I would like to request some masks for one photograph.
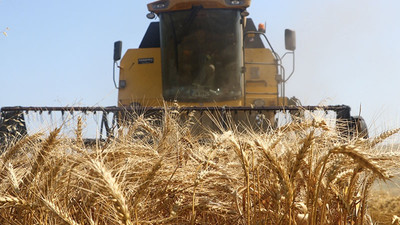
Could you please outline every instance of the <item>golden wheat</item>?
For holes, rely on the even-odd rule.
[[[42,134],[28,136],[7,147],[0,159],[0,224],[195,224],[369,224],[377,217],[373,210],[379,210],[381,206],[371,205],[371,186],[377,180],[388,180],[400,166],[400,153],[376,151],[375,146],[399,130],[388,131],[376,138],[368,140],[342,138],[326,121],[314,117],[312,121],[298,120],[275,130],[256,131],[240,129],[234,124],[225,127],[220,124],[220,131],[190,132],[194,125],[194,114],[183,116],[177,110],[168,112],[156,122],[141,115],[131,115],[131,122],[121,125],[116,132],[117,136],[108,138],[106,144],[98,141],[96,145],[85,145],[82,135],[84,123],[79,118],[74,139],[60,136],[60,128],[53,130],[45,140]],[[389,219],[395,218],[394,215],[387,215]],[[217,123],[220,118],[211,118]]]

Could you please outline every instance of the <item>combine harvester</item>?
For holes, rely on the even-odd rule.
[[[285,45],[288,52],[281,56],[276,53],[265,33],[265,26],[261,23],[257,29],[247,10],[252,0],[160,0],[147,5],[150,12],[146,15],[150,19],[158,18],[160,22],[151,22],[138,49],[129,49],[121,59],[122,41],[117,41],[114,45],[114,83],[118,91],[118,106],[104,107],[1,107],[0,133],[3,137],[27,134],[24,115],[34,112],[51,114],[55,112],[68,113],[96,113],[101,116],[101,135],[104,130],[107,136],[112,135],[112,128],[119,125],[128,113],[143,113],[160,116],[165,109],[165,105],[173,108],[176,101],[179,105],[179,110],[183,112],[196,112],[200,122],[212,126],[212,120],[203,115],[210,114],[218,115],[223,120],[229,116],[231,122],[254,128],[268,127],[268,121],[276,121],[280,112],[289,115],[305,110],[312,111],[333,112],[337,121],[341,121],[348,127],[346,134],[367,136],[367,126],[360,116],[351,117],[350,107],[345,105],[331,106],[301,106],[296,98],[287,98],[285,94],[285,83],[293,76],[296,44],[294,31],[285,29]],[[293,57],[292,72],[287,76],[281,60],[286,56]],[[115,78],[116,66],[120,68],[119,83]]]

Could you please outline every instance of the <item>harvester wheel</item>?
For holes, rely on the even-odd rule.
[[[368,127],[363,117],[359,116],[352,116],[351,119],[351,125],[350,127],[352,132],[351,132],[353,137],[358,137],[367,139],[368,137],[369,139]]]
[[[26,135],[27,133],[27,129],[25,124],[24,117],[23,113],[19,112],[1,112],[0,119],[0,152],[3,147],[7,145],[8,142]]]

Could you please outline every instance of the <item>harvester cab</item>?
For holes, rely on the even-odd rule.
[[[246,11],[252,0],[158,0],[147,5],[149,12],[146,18],[159,20],[150,23],[138,49],[129,49],[122,56],[122,41],[114,42],[114,84],[118,91],[118,106],[104,107],[5,107],[1,108],[2,121],[8,120],[5,116],[31,112],[68,112],[72,114],[78,112],[102,114],[100,129],[100,139],[104,129],[107,136],[113,135],[112,126],[118,126],[123,121],[127,113],[143,113],[161,116],[165,106],[173,108],[178,101],[180,111],[196,112],[201,124],[213,124],[212,120],[203,115],[211,113],[224,120],[228,119],[235,124],[262,129],[275,126],[279,112],[289,116],[302,111],[313,111],[334,112],[336,119],[348,127],[346,134],[368,136],[367,127],[362,117],[351,117],[350,107],[345,105],[329,106],[301,106],[299,99],[286,97],[285,84],[293,76],[295,65],[296,34],[293,30],[285,29],[285,45],[287,52],[281,56],[276,52],[267,37],[265,25],[261,24],[257,27]],[[281,60],[287,55],[293,58],[292,70],[288,76]],[[26,129],[23,116],[18,116],[19,133],[24,134]],[[119,69],[119,79],[115,78],[116,65]],[[5,122],[0,123],[0,130],[4,130]]]
[[[285,86],[286,79],[280,56],[276,53],[265,35],[265,27],[257,29],[246,10],[250,5],[250,0],[211,0],[207,1],[195,0],[163,0],[148,4],[149,13],[147,17],[151,19],[158,17],[160,21],[151,23],[138,49],[129,49],[121,60],[120,68],[118,103],[122,107],[137,106],[144,106],[161,107],[164,101],[171,102],[177,101],[181,106],[192,107],[218,107],[283,106],[288,105],[289,101],[285,96]],[[295,31],[286,30],[286,46],[292,53],[295,49]],[[268,44],[268,48],[264,46],[263,37]]]

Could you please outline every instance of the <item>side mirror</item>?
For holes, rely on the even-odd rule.
[[[116,41],[114,44],[114,57],[113,57],[115,62],[121,59],[122,47],[122,41]]]
[[[293,51],[295,51],[296,47],[296,35],[295,31],[288,29],[286,29],[285,32],[285,46],[286,50]]]
[[[149,19],[154,19],[156,17],[154,13],[152,12],[149,13],[145,16]]]

